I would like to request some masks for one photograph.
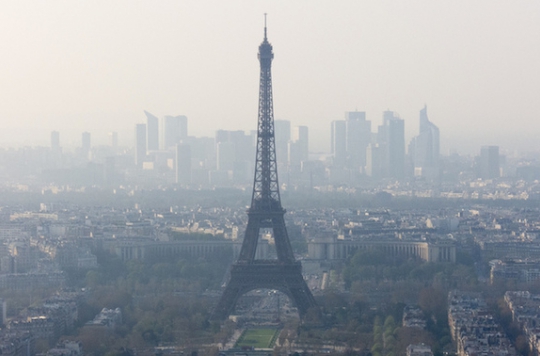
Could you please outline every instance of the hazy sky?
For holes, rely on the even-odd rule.
[[[328,149],[330,121],[344,118],[344,112],[357,109],[365,112],[376,128],[385,109],[396,111],[406,122],[407,139],[418,132],[418,111],[427,103],[429,118],[440,127],[444,151],[453,148],[474,151],[482,144],[500,144],[502,149],[524,148],[537,149],[540,130],[540,1],[456,0],[452,1],[320,0],[271,1],[255,0],[172,1],[102,0],[31,1],[19,0],[0,2],[0,39],[3,54],[0,58],[0,147],[26,138],[29,144],[48,144],[50,130],[60,130],[62,144],[79,143],[81,131],[92,131],[94,143],[104,140],[108,131],[119,131],[121,140],[131,143],[134,124],[144,121],[143,109],[158,115],[188,115],[190,134],[211,136],[216,128],[251,130],[256,126],[259,65],[256,54],[263,35],[263,13],[268,12],[268,34],[275,53],[273,67],[275,117],[311,127],[312,149]],[[29,130],[23,137],[20,130]]]

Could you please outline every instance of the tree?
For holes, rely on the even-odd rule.
[[[420,291],[418,303],[424,313],[428,318],[432,316],[439,319],[443,318],[446,314],[446,310],[447,300],[446,295],[443,291],[439,289],[435,289],[430,287],[431,288],[425,288]]]

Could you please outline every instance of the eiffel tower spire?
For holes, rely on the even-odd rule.
[[[259,98],[256,164],[251,206],[251,210],[261,210],[272,211],[281,208],[275,149],[274,122],[271,67],[271,64],[274,57],[272,45],[268,41],[267,37],[266,18],[265,14],[264,40],[259,47],[258,57],[260,64],[260,75]]]
[[[302,275],[302,268],[300,262],[296,262],[290,242],[284,220],[285,211],[282,207],[280,197],[276,158],[274,127],[271,64],[274,57],[272,45],[267,41],[266,14],[265,15],[264,39],[259,48],[258,57],[260,64],[260,78],[256,161],[251,205],[248,211],[248,222],[238,261],[231,266],[231,278],[213,314],[213,319],[224,319],[233,311],[239,297],[251,290],[265,288],[278,290],[286,294],[297,306],[302,317],[310,307],[316,307],[316,303]],[[261,229],[272,229],[276,248],[277,260],[256,260],[255,255]]]

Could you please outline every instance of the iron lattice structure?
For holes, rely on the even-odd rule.
[[[251,205],[248,211],[248,222],[243,242],[238,260],[231,267],[231,277],[221,298],[213,314],[213,318],[218,320],[224,319],[233,312],[237,301],[244,294],[252,290],[265,288],[279,290],[288,296],[297,306],[300,316],[304,316],[309,309],[318,306],[302,275],[302,268],[300,262],[296,261],[293,253],[284,220],[285,211],[282,207],[280,198],[275,145],[271,68],[273,57],[273,49],[267,38],[267,31],[265,26],[263,43],[259,46],[260,78],[256,161]],[[278,259],[272,260],[255,260],[257,246],[261,229],[272,229]]]

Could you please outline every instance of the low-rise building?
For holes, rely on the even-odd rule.
[[[510,356],[516,356],[516,351],[492,315],[488,311],[486,303],[479,293],[456,291],[449,292],[448,303],[448,315],[449,325],[453,340],[456,343],[458,356],[471,356],[481,354],[489,355]]]
[[[101,311],[93,320],[86,323],[85,326],[104,327],[109,329],[113,329],[117,326],[122,323],[122,313],[120,308],[112,309],[103,308]]]
[[[65,277],[62,271],[55,272],[34,272],[24,273],[0,274],[0,290],[22,290],[20,291],[42,288],[61,288],[65,283]]]
[[[529,291],[507,291],[505,294],[504,299],[512,314],[513,321],[518,322],[526,337],[531,351],[536,355],[540,355],[540,295],[531,294]]]
[[[406,356],[433,356],[433,353],[430,346],[426,345],[422,343],[423,344],[411,344],[407,347],[406,352]]]
[[[405,306],[404,308],[402,320],[402,327],[412,327],[422,329],[426,328],[426,320],[424,314],[421,309],[417,306]]]
[[[374,250],[379,249],[390,255],[398,256],[415,257],[427,262],[456,262],[456,247],[454,242],[449,240],[439,241],[402,240],[397,238],[372,238],[342,239],[331,236],[325,237],[317,237],[313,238],[308,241],[308,255],[310,259],[321,260],[345,260],[359,250]]]
[[[0,352],[2,356],[31,356],[35,354],[35,338],[27,331],[18,331],[6,329],[0,331]]]
[[[490,281],[492,284],[499,280],[513,280],[517,282],[531,283],[540,279],[540,261],[536,259],[508,259],[504,260],[494,260],[490,261]]]

